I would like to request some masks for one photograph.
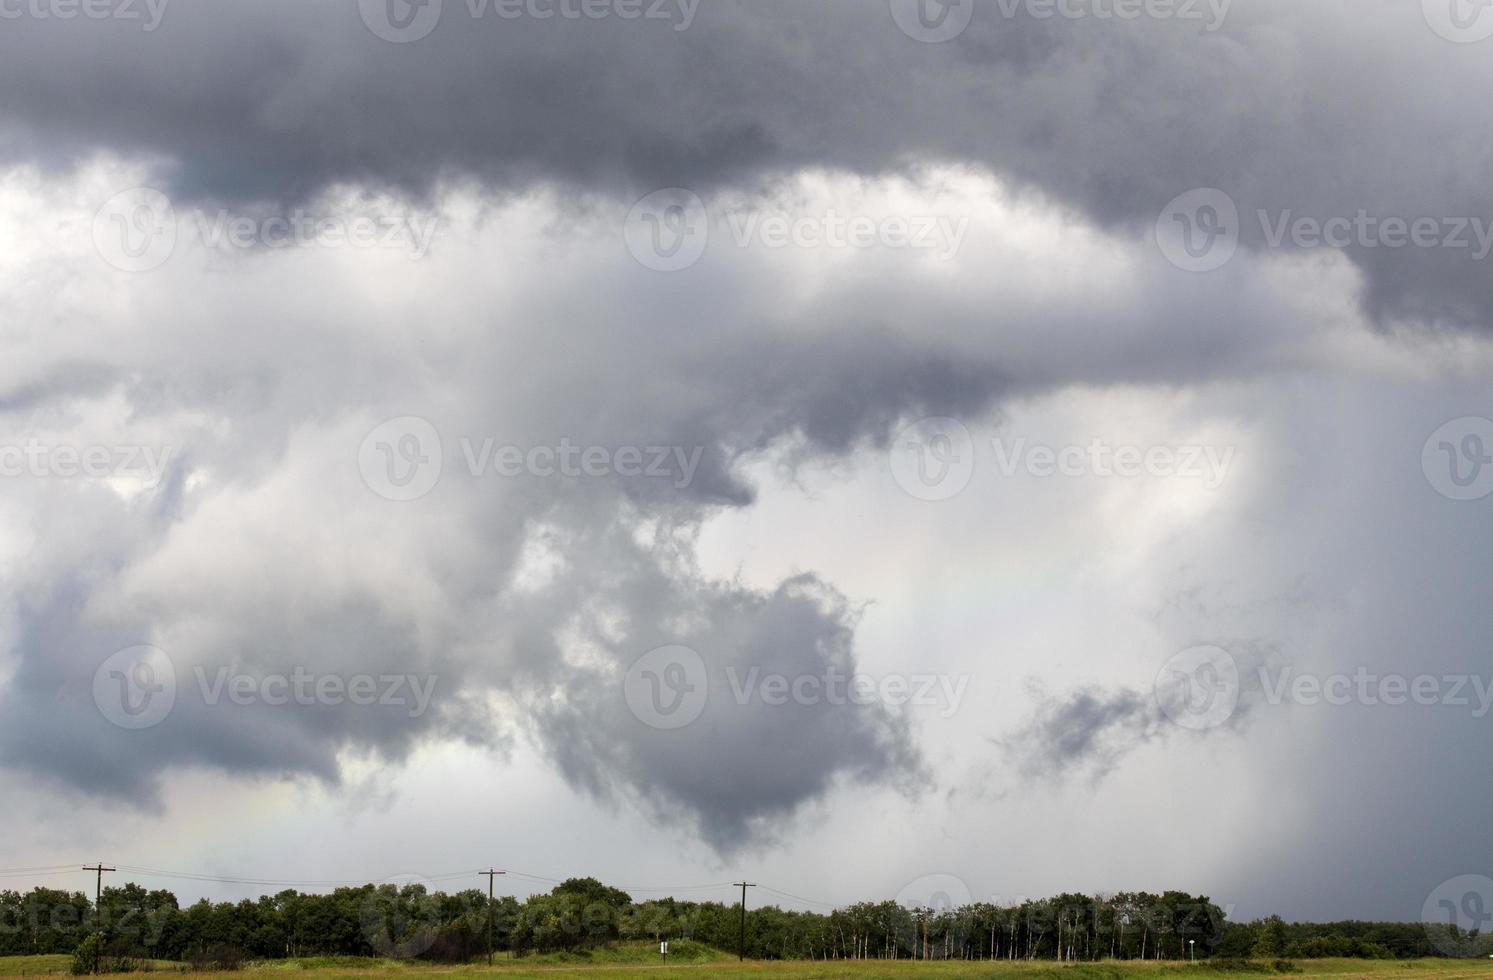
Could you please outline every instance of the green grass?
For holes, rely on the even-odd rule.
[[[296,972],[338,973],[346,971],[368,972],[379,970],[407,970],[419,973],[429,965],[391,959],[376,959],[348,956],[315,956],[247,963],[242,973],[277,973]]]
[[[11,976],[27,976],[57,973],[67,973],[72,957],[65,954],[56,955],[40,955],[0,957],[0,975]]]
[[[674,940],[666,969],[653,944],[629,944],[585,955],[557,954],[498,960],[491,969],[482,963],[456,966],[416,964],[403,961],[326,957],[249,964],[239,973],[215,975],[219,980],[269,978],[285,979],[286,972],[343,980],[389,972],[428,976],[433,980],[525,980],[574,976],[595,980],[658,980],[660,973],[676,971],[692,977],[737,977],[750,980],[905,980],[916,977],[957,978],[995,978],[999,980],[1244,980],[1250,976],[1293,978],[1330,977],[1337,980],[1493,980],[1493,960],[1364,961],[1360,960],[1298,960],[1299,974],[1278,974],[1267,964],[1245,971],[1170,963],[1110,963],[1084,964],[879,961],[791,962],[737,962],[732,955],[695,943]],[[0,957],[0,977],[66,974],[71,957],[64,956]],[[162,964],[161,975],[179,975],[180,966]]]
[[[531,954],[519,959],[505,953],[496,954],[493,969],[506,977],[516,976],[515,968],[566,967],[654,967],[664,965],[655,942],[621,944],[608,948],[576,953]],[[415,963],[404,960],[345,957],[304,957],[294,959],[257,962],[246,964],[245,973],[330,972],[349,970],[361,972],[393,970],[417,973],[465,975],[470,971],[488,972],[485,962],[462,966]],[[671,940],[667,966],[695,966],[736,961],[735,956],[701,943],[684,940]],[[0,975],[4,975],[4,959],[0,957]]]
[[[604,966],[662,966],[664,962],[655,943],[624,943],[610,948],[578,953],[559,953],[531,955],[518,960],[506,960],[506,965],[545,966],[570,966],[581,965]],[[669,966],[695,966],[737,961],[735,956],[704,944],[685,940],[670,940],[667,962]]]

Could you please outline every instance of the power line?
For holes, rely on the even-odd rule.
[[[263,877],[174,870],[143,866],[120,865],[117,870],[129,873],[157,877],[226,884],[299,887],[324,887],[357,886],[370,883],[368,879],[300,879]],[[622,883],[611,886],[630,892],[683,892],[717,890],[734,886],[732,882],[713,882],[704,884],[648,885]],[[0,868],[0,878],[77,873],[77,865],[57,865],[32,867]],[[419,877],[424,881],[443,882],[484,874],[482,870],[464,871]],[[514,870],[504,873],[517,878],[554,885],[563,883],[563,879]]]
[[[128,874],[214,884],[293,888],[322,888],[359,887],[377,883],[364,879],[295,879],[173,870],[145,866],[119,865],[105,869]],[[627,892],[678,894],[715,891],[743,886],[742,882],[721,881],[697,884],[651,885],[624,883],[611,886]],[[80,867],[74,864],[7,868],[0,868],[0,879],[55,876],[78,873]],[[765,892],[790,901],[827,909],[838,909],[839,905],[802,896],[766,885],[761,885]],[[419,880],[435,884],[484,875],[495,869],[452,872],[427,876],[419,876]],[[563,884],[564,879],[511,869],[499,873],[518,879],[550,885]],[[747,882],[745,887],[758,887],[757,883]],[[99,874],[94,865],[87,869]]]
[[[764,885],[762,887],[764,891],[780,897],[810,905],[834,910],[841,908],[841,904],[819,901],[790,893]]]
[[[76,874],[80,869],[75,865],[45,869],[13,869],[5,871],[0,871],[0,879],[18,878],[51,877],[67,874]]]
[[[334,879],[320,880],[263,878],[176,871],[136,866],[119,866],[122,871],[160,877],[228,884],[273,885],[292,887],[354,887],[372,883],[365,879]],[[461,871],[431,876],[422,876],[423,880],[433,882],[468,878],[477,871]]]
[[[734,882],[718,882],[693,885],[674,885],[670,886],[654,885],[647,886],[627,883],[618,883],[611,886],[627,892],[677,892],[717,890],[736,886]],[[507,874],[513,877],[555,885],[564,883],[561,879],[514,870],[509,870]]]

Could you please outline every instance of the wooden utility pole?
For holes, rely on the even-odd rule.
[[[741,906],[740,929],[739,952],[739,961],[744,961],[745,940],[746,926],[746,889],[749,887],[755,887],[755,883],[744,882],[733,883],[733,886],[739,886],[742,890]]]
[[[493,918],[494,884],[496,876],[505,874],[507,872],[491,868],[478,874],[489,877],[489,898],[487,910],[487,960],[490,968],[493,964]]]
[[[95,958],[92,971],[96,974],[100,972],[100,961],[102,942],[101,889],[102,873],[116,871],[115,867],[105,866],[100,863],[94,866],[84,866],[82,870],[96,872],[96,898],[94,907],[95,917],[95,934],[98,940],[95,949]]]

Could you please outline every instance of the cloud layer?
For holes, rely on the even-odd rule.
[[[1490,283],[1475,248],[1384,244],[1382,221],[1490,217],[1486,151],[1462,93],[1487,89],[1487,49],[1438,37],[1414,4],[1238,2],[1222,23],[1032,16],[1026,5],[978,2],[959,36],[930,45],[899,26],[898,3],[753,1],[657,7],[671,17],[506,18],[447,0],[427,36],[389,40],[385,4],[207,3],[161,9],[159,25],[20,16],[0,29],[0,467],[19,461],[0,498],[0,759],[15,777],[90,804],[168,808],[172,781],[203,776],[327,785],[455,743],[542,759],[572,787],[732,855],[757,845],[794,846],[800,818],[845,790],[986,805],[1011,786],[1243,753],[1242,770],[1291,788],[1303,821],[1272,839],[1333,872],[1311,895],[1318,908],[1396,880],[1457,873],[1477,828],[1450,818],[1449,843],[1364,871],[1356,855],[1384,841],[1367,815],[1327,843],[1310,839],[1368,763],[1340,745],[1373,747],[1456,813],[1486,812],[1480,790],[1416,759],[1466,745],[1467,722],[1340,713],[1294,728],[1251,687],[1234,724],[1198,739],[1170,724],[1150,685],[1161,661],[1202,639],[1228,646],[1247,672],[1264,659],[1405,670],[1432,646],[1438,671],[1478,669],[1487,513],[1446,493],[1421,454],[1438,425],[1485,411]],[[968,451],[988,481],[999,468],[984,434],[1081,447],[1152,412],[1155,441],[1239,449],[1238,464],[1219,485],[1012,476],[935,504],[896,484],[897,437],[916,419],[955,418],[983,435]],[[855,673],[875,657],[883,670],[976,674],[998,692],[1042,690],[941,727],[889,703],[768,703],[732,688],[743,675]],[[198,677],[394,676],[433,685],[428,707],[208,701]],[[1219,188],[1236,208],[1240,252],[1215,272],[1187,272],[1154,239],[1167,202],[1194,188]],[[170,658],[176,701],[159,725],[130,730],[101,710],[95,683],[109,656],[144,643]],[[677,730],[651,723],[628,698],[628,676],[652,651],[669,646],[698,657],[699,718]],[[635,214],[640,196],[676,186],[700,196],[698,260],[666,273],[637,244],[679,213]],[[170,201],[174,245],[159,255],[129,251],[150,211],[111,205],[148,184]],[[1271,229],[1363,213],[1379,223],[1341,246],[1313,247]],[[784,531],[765,508],[818,493],[846,502]],[[419,242],[348,239],[358,220],[377,228],[432,228]],[[895,643],[867,651],[867,609],[904,623]],[[1284,902],[1296,892],[1249,866],[1228,880]],[[1376,808],[1404,836],[1418,819],[1409,792]],[[302,241],[277,230],[300,212],[334,222]],[[755,542],[722,560],[708,541],[728,525]],[[922,249],[897,237],[918,226],[959,232]],[[103,475],[77,475],[87,449],[105,449]],[[603,471],[555,472],[569,449]]]
[[[677,5],[627,20],[603,4],[601,17],[503,16],[508,4],[448,3],[421,9],[440,13],[430,33],[400,44],[378,36],[402,4],[301,4],[277,1],[247,7],[224,2],[166,7],[153,31],[145,20],[68,21],[27,16],[7,23],[0,83],[17,96],[0,113],[0,154],[54,166],[105,151],[159,161],[175,193],[191,199],[296,201],[338,184],[370,185],[421,194],[450,181],[473,179],[503,193],[543,184],[636,196],[663,187],[752,186],[808,166],[875,175],[929,160],[973,164],[1066,203],[1103,227],[1146,228],[1174,196],[1197,187],[1221,188],[1240,205],[1243,241],[1259,249],[1280,217],[1461,220],[1493,215],[1478,162],[1486,156],[1461,94],[1487,87],[1489,67],[1478,46],[1451,43],[1411,4],[1337,0],[1305,6],[1272,0],[1192,9],[1195,16],[1127,20],[1097,15],[1105,4],[1068,4],[1079,16],[1034,16],[1034,4],[968,0],[969,26],[946,44],[921,43],[899,28],[886,5],[859,0],[700,4],[689,19]],[[1355,232],[1346,252],[1367,277],[1363,301],[1374,317],[1482,328],[1493,298],[1474,248],[1386,247]]]

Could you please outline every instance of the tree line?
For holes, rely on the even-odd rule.
[[[1218,956],[1301,959],[1327,958],[1402,959],[1448,957],[1485,957],[1493,953],[1493,936],[1442,924],[1352,921],[1325,923],[1288,923],[1276,915],[1249,923],[1229,923],[1214,953]]]
[[[419,885],[371,884],[316,895],[293,890],[235,903],[200,901],[183,908],[171,891],[147,889],[133,883],[104,889],[97,909],[84,894],[39,887],[27,893],[0,891],[0,955],[77,952],[86,941],[108,957],[226,963],[308,956],[377,956],[459,962],[479,957],[487,948],[490,913],[494,950],[506,955],[585,950],[631,940],[689,939],[729,951],[738,948],[740,904],[662,899],[639,901],[592,878],[576,878],[521,901],[510,896],[493,899],[475,888],[448,894]],[[1046,899],[1007,903],[982,902],[947,908],[909,908],[892,901],[864,902],[822,913],[763,906],[749,909],[745,939],[747,956],[757,959],[993,959],[1075,962],[1107,959],[1184,960],[1214,957],[1433,956],[1445,950],[1422,925],[1370,923],[1288,924],[1277,918],[1250,923],[1229,923],[1222,908],[1206,897],[1170,891],[1091,896],[1069,893]]]

